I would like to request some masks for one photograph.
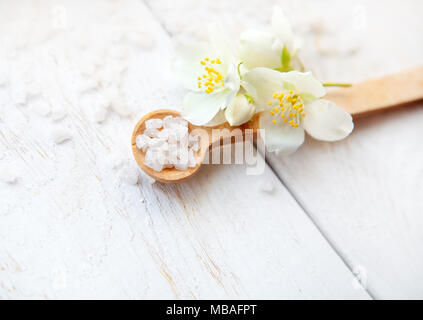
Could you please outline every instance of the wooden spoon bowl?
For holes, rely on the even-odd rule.
[[[151,177],[158,181],[165,183],[175,183],[184,181],[194,175],[200,168],[209,147],[218,143],[226,143],[236,141],[233,138],[239,135],[244,135],[246,129],[252,129],[255,138],[257,136],[258,122],[258,115],[248,122],[240,126],[231,126],[227,123],[212,127],[196,126],[188,122],[188,128],[189,132],[200,136],[200,148],[195,154],[197,165],[184,171],[173,168],[165,168],[159,172],[152,169],[145,164],[145,152],[138,148],[136,144],[136,137],[142,134],[146,128],[145,122],[150,119],[162,119],[167,116],[171,115],[175,117],[181,117],[180,113],[174,110],[164,109],[159,109],[151,112],[142,117],[136,125],[131,138],[132,150],[136,161],[143,171]],[[224,131],[218,137],[212,134],[213,129],[229,129]]]

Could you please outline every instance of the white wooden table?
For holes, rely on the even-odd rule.
[[[234,37],[245,28],[268,25],[274,1],[204,1],[66,1],[0,2],[0,168],[4,181],[8,172],[13,183],[0,181],[0,299],[115,298],[182,298],[191,299],[220,298],[321,299],[423,298],[423,107],[418,105],[356,121],[354,133],[345,141],[329,144],[309,139],[296,155],[280,158],[267,154],[265,172],[259,176],[247,175],[243,165],[205,166],[194,179],[179,185],[150,184],[144,176],[131,182],[138,173],[130,152],[130,135],[135,122],[147,111],[162,107],[179,109],[184,92],[172,81],[169,67],[175,45],[188,39],[203,39],[205,23],[220,20]],[[420,15],[423,5],[419,0],[383,1],[302,1],[277,1],[290,12],[296,29],[304,38],[303,60],[322,80],[357,81],[390,73],[423,63],[422,25]],[[258,185],[269,180],[275,187],[273,194],[260,191]],[[103,109],[112,102],[107,118],[101,123]],[[71,139],[57,144],[59,134]]]

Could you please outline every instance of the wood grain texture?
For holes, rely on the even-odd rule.
[[[369,295],[354,282],[354,276],[270,169],[266,166],[261,176],[246,175],[246,166],[205,166],[195,179],[179,185],[150,184],[142,176],[134,186],[121,179],[129,169],[130,176],[137,173],[130,149],[130,137],[136,121],[148,111],[161,108],[177,108],[183,94],[168,83],[169,70],[167,64],[173,58],[171,40],[140,1],[109,2],[105,1],[44,1],[7,4],[0,4],[0,36],[8,29],[9,17],[14,19],[14,39],[23,39],[23,34],[32,34],[33,38],[18,42],[12,52],[1,52],[1,59],[9,64],[12,70],[10,85],[0,88],[0,166],[15,171],[18,177],[16,184],[0,183],[0,299],[111,298],[336,298],[370,299]],[[127,67],[121,83],[107,84],[111,77],[83,78],[77,70],[81,51],[102,66],[95,69],[99,72],[111,65],[125,63]],[[119,84],[130,110],[116,109],[129,116],[123,117],[112,111],[102,125],[93,121],[93,112],[100,104],[105,88],[116,88]],[[116,39],[135,31],[151,39],[156,45],[147,50],[145,42],[121,47]],[[42,96],[21,97],[25,82],[32,75],[42,86]],[[97,48],[112,33],[114,39],[101,54],[91,54],[90,45],[80,42],[81,37],[87,36],[92,47]],[[67,130],[71,139],[61,144],[54,144],[51,133],[57,127]],[[34,112],[41,98],[51,107],[51,115],[47,118]],[[273,195],[258,191],[258,185],[263,179],[275,185]],[[83,74],[92,72],[90,65],[83,67]],[[125,59],[121,59],[123,49],[128,49]],[[56,29],[48,29],[52,22]],[[67,116],[59,116],[64,109]],[[26,70],[19,69],[23,62]]]
[[[416,104],[400,110],[388,110],[373,116],[357,120],[353,134],[344,141],[333,143],[317,142],[308,137],[304,146],[295,155],[279,158],[268,154],[267,158],[279,176],[344,259],[376,298],[422,298],[423,289],[423,219],[421,202],[423,150],[421,142],[423,138],[422,105]],[[183,5],[174,6],[164,1],[148,1],[169,31],[181,42],[189,38],[203,39],[204,35],[196,24],[186,25],[179,18],[187,9],[200,20],[219,20],[225,24],[227,33],[234,36],[249,27],[266,28],[270,21],[272,6],[278,4],[288,11],[296,31],[305,39],[301,55],[304,63],[316,76],[325,81],[358,82],[380,77],[423,65],[423,45],[418,40],[423,32],[423,26],[420,22],[423,2],[410,0],[398,1],[309,1],[267,1],[265,6],[262,1],[252,1],[246,6],[241,1],[196,5],[187,0]],[[402,23],[391,23],[400,19]]]

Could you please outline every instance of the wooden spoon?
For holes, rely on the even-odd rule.
[[[416,101],[423,99],[423,66],[374,80],[365,81],[346,88],[341,88],[330,91],[324,98],[334,102],[338,105],[343,107],[355,117],[375,111],[382,110]],[[145,121],[149,119],[162,119],[166,116],[171,115],[175,117],[179,117],[180,113],[174,110],[167,110],[163,109],[154,111],[147,114],[136,124],[131,140],[133,153],[138,164],[144,172],[156,180],[166,183],[175,183],[184,181],[195,174],[199,169],[210,146],[223,142],[233,142],[238,135],[244,136],[246,129],[252,129],[255,137],[257,136],[259,114],[255,115],[250,121],[240,126],[232,127],[227,123],[213,127],[196,126],[188,123],[189,133],[196,129],[200,129],[200,149],[195,155],[198,164],[193,168],[189,168],[185,171],[178,170],[173,168],[166,168],[158,172],[145,165],[145,153],[136,146],[136,137],[144,132],[145,128]],[[223,131],[221,137],[213,137],[212,132],[213,129],[229,129],[225,132]],[[242,130],[233,130],[238,128]]]

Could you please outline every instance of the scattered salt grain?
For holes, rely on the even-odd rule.
[[[49,115],[51,111],[50,108],[50,106],[44,101],[36,101],[32,106],[31,110],[32,110],[39,115],[45,117]]]
[[[53,140],[56,144],[60,144],[66,141],[71,139],[72,137],[70,133],[67,129],[60,127],[56,127],[52,132],[52,136]]]
[[[122,96],[117,96],[119,97],[116,97],[112,100],[111,105],[112,109],[121,116],[126,117],[130,116],[132,114],[132,110],[129,107],[125,100]]]
[[[120,170],[119,175],[121,181],[131,185],[135,185],[138,183],[139,175],[139,169],[131,165],[126,165]]]
[[[173,168],[184,171],[190,168],[195,167],[197,163],[194,152],[199,151],[199,137],[190,135],[188,131],[188,125],[187,121],[179,117],[166,116],[163,120],[159,119],[151,119],[146,121],[146,129],[142,135],[137,135],[136,142],[138,148],[145,152],[145,156],[144,160],[146,165],[154,170],[159,172],[166,168]]]
[[[61,120],[67,116],[67,110],[65,108],[61,107],[55,107],[52,111],[52,120],[56,121],[60,121]]]
[[[15,183],[17,181],[18,177],[15,173],[11,168],[4,168],[0,169],[0,180],[6,183],[11,184]]]
[[[94,111],[93,117],[95,122],[99,123],[103,122],[106,118],[108,113],[108,110],[104,108],[98,108],[98,109]]]
[[[272,182],[267,180],[264,180],[259,183],[259,190],[263,192],[268,193],[270,194],[274,192],[275,188]]]
[[[112,154],[109,158],[109,161],[112,169],[116,169],[120,168],[123,164],[124,160],[122,157],[122,155],[118,153],[114,153],[116,154]]]

